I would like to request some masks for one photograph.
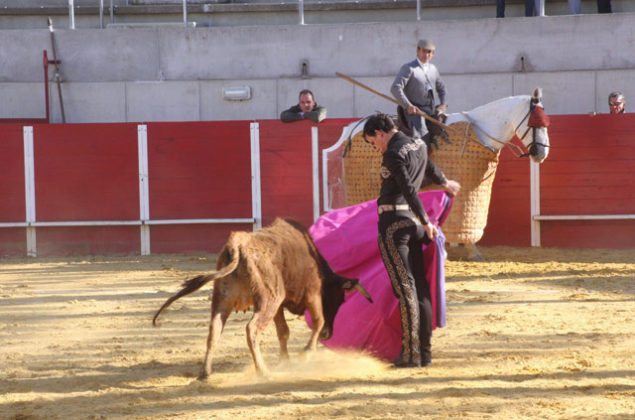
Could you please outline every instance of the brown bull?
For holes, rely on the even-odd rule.
[[[305,350],[316,350],[318,338],[324,340],[331,337],[334,318],[338,309],[344,301],[344,291],[359,290],[372,302],[369,295],[356,279],[345,278],[335,273],[317,249],[306,229],[296,221],[276,219],[273,225],[252,233],[242,232],[233,232],[217,258],[217,271],[211,274],[198,276],[184,282],[181,290],[167,300],[153,317],[153,325],[163,309],[179,298],[197,290],[210,281],[214,281],[211,309],[211,318],[205,360],[198,379],[205,379],[212,372],[212,356],[228,317],[232,311],[246,310],[252,307],[254,313],[246,328],[247,340],[258,374],[268,374],[260,350],[258,337],[269,323],[274,319],[280,346],[281,357],[288,358],[287,343],[290,332],[283,313],[284,307],[294,314],[301,315],[308,309],[312,319],[312,333]]]

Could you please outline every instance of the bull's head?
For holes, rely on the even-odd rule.
[[[373,302],[369,294],[364,287],[360,284],[358,279],[350,279],[333,273],[333,277],[323,284],[322,297],[323,314],[325,321],[324,326],[319,335],[319,340],[328,340],[333,335],[333,323],[338,310],[345,300],[345,292],[351,292],[357,289],[371,304]]]

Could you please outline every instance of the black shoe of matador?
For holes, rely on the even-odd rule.
[[[392,367],[395,368],[411,368],[422,367],[421,363],[409,361],[402,360],[401,358],[397,358],[397,359],[391,361]]]

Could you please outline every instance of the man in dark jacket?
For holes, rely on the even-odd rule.
[[[325,107],[317,105],[312,92],[307,89],[303,89],[299,95],[299,103],[282,112],[280,116],[281,121],[286,122],[292,122],[307,119],[317,123],[321,122],[322,120],[326,118],[327,111]]]
[[[431,223],[426,211],[418,197],[417,193],[425,178],[429,178],[454,196],[460,189],[460,185],[457,181],[447,180],[442,171],[428,159],[427,148],[423,140],[410,138],[397,129],[391,117],[385,114],[376,114],[369,118],[364,127],[364,138],[383,154],[380,173],[382,180],[378,202],[379,221],[378,226],[378,240],[380,252],[391,281],[394,294],[399,300],[402,330],[402,346],[400,357],[393,362],[396,367],[418,367],[430,365],[431,359],[432,312],[429,286],[426,280],[421,244],[430,242],[438,232],[437,227]]]

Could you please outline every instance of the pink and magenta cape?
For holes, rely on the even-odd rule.
[[[357,278],[370,294],[374,302],[370,303],[359,293],[347,294],[345,302],[339,309],[334,322],[333,335],[330,339],[322,342],[325,346],[335,349],[349,349],[366,352],[382,359],[389,360],[398,357],[401,347],[401,327],[398,300],[393,294],[389,278],[381,258],[377,242],[377,204],[374,200],[352,206],[335,210],[325,214],[318,219],[309,230],[316,245],[335,272],[346,277]],[[445,303],[444,268],[445,252],[443,235],[439,234],[434,242],[423,248],[427,279],[432,297],[433,328],[445,326]],[[425,191],[418,194],[433,224],[440,226],[447,217],[453,201],[452,197],[442,191]],[[307,324],[311,322],[307,315]]]

